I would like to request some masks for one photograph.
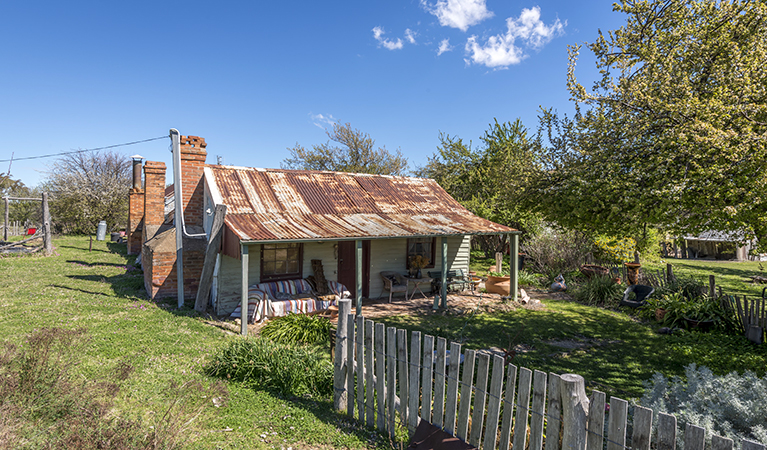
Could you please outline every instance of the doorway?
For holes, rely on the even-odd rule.
[[[343,283],[352,294],[352,298],[356,298],[356,250],[355,241],[338,241],[338,282]],[[365,298],[369,298],[370,273],[370,240],[362,240],[362,291],[361,296]]]

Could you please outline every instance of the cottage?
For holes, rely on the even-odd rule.
[[[205,164],[206,144],[202,137],[180,136],[182,202],[187,235],[210,234],[216,205],[227,205],[220,250],[216,258],[210,301],[216,314],[227,316],[249,301],[243,286],[253,287],[267,283],[292,282],[291,290],[303,291],[305,286],[297,282],[320,272],[330,283],[331,290],[339,296],[350,295],[356,299],[379,297],[385,287],[380,272],[407,273],[412,256],[420,255],[428,260],[427,270],[442,273],[459,269],[468,272],[470,236],[484,234],[511,234],[513,243],[518,243],[517,231],[473,215],[445,192],[433,179],[333,172],[237,167]],[[164,217],[165,195],[164,164],[150,161],[144,164],[145,184],[131,189],[131,218],[129,224],[129,252],[142,252],[147,292],[153,298],[176,295],[175,260],[175,226]],[[208,239],[184,236],[183,242],[184,298],[195,298]],[[260,314],[267,315],[266,307],[254,312],[251,298],[249,321]],[[143,208],[133,206],[143,201]]]

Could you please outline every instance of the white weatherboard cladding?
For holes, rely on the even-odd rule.
[[[221,262],[218,274],[216,310],[216,314],[220,315],[229,314],[241,303],[241,261],[221,254]],[[318,259],[322,260],[325,277],[329,280],[337,280],[337,260],[335,256],[334,242],[311,242],[304,243],[303,256],[303,278],[313,275],[311,264],[311,259]],[[248,285],[260,284],[261,244],[249,245],[249,257]]]
[[[380,271],[395,271],[403,274],[407,273],[406,265],[407,238],[399,239],[379,239],[371,241],[370,252],[370,298],[378,298],[383,288]],[[241,303],[241,260],[222,255],[217,280],[216,315],[228,315]],[[311,259],[321,259],[326,280],[338,280],[336,242],[304,242],[303,257],[303,278],[313,275]],[[448,270],[463,270],[467,274],[469,265],[470,236],[452,236],[447,238],[448,244]],[[259,244],[249,246],[250,261],[249,270],[249,285],[260,284],[260,261],[261,249]],[[425,276],[427,271],[441,271],[441,237],[436,237],[435,242],[435,267],[423,270]],[[427,283],[419,287],[428,294],[430,287]]]

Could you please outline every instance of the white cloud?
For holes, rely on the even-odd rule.
[[[387,49],[392,50],[403,49],[403,44],[402,40],[398,38],[394,41],[387,39],[383,38],[383,34],[386,34],[382,27],[377,26],[372,29],[374,38],[379,42],[379,45],[384,47]]]
[[[313,124],[318,127],[322,129],[327,129],[325,128],[330,127],[338,121],[330,114],[326,115],[320,114],[316,114],[309,113],[310,118]]]
[[[417,33],[412,31],[409,28],[405,30],[405,37],[407,41],[411,44],[416,44],[415,35],[416,37]]]
[[[541,48],[555,37],[563,34],[565,25],[558,19],[550,26],[545,25],[540,19],[540,8],[536,6],[530,9],[523,9],[519,18],[507,18],[507,30],[505,34],[492,36],[481,46],[476,35],[471,37],[467,40],[465,51],[469,56],[468,63],[480,64],[491,68],[504,67],[518,63],[527,57],[518,40],[527,46],[537,50]]]
[[[488,10],[486,6],[485,0],[439,0],[434,4],[430,4],[425,0],[421,0],[421,6],[428,12],[437,17],[441,25],[460,29],[465,32],[469,27],[493,16],[495,14]]]
[[[437,54],[440,55],[446,52],[451,51],[455,48],[454,47],[449,45],[449,39],[444,39],[440,42]]]

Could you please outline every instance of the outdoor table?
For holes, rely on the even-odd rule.
[[[404,276],[405,279],[408,280],[408,287],[412,283],[415,285],[409,299],[412,300],[416,292],[420,292],[423,298],[427,298],[426,294],[421,290],[420,285],[426,283],[431,283],[431,277],[423,277],[419,278]],[[407,297],[407,291],[406,294]]]

